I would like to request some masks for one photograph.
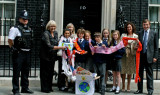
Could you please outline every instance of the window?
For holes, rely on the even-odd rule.
[[[160,28],[160,25],[159,26],[158,23],[160,24],[160,4],[160,0],[149,0],[149,18],[151,22],[151,28],[154,28],[156,32],[157,30],[158,32],[158,28]],[[159,32],[160,32],[160,31],[159,30]]]
[[[9,30],[11,26],[13,26],[15,22],[15,18],[16,14],[15,15],[16,11],[16,0],[0,0],[0,45],[7,45],[8,43],[7,44]]]

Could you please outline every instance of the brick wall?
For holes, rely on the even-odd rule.
[[[33,30],[34,38],[34,42],[33,49],[31,53],[31,66],[33,67],[38,66],[39,68],[39,54],[40,42],[41,34],[43,31],[42,27],[41,26],[41,20],[40,22],[41,17],[42,17],[44,21],[43,25],[45,26],[46,24],[49,20],[50,4],[50,0],[17,0],[17,8],[16,13],[17,15],[16,20],[18,23],[18,16],[21,11],[25,9],[28,11],[29,17],[29,25]],[[7,46],[0,46],[0,67],[4,69],[4,67],[5,65],[7,69],[10,63],[11,66],[12,65],[11,56],[9,51],[9,47]],[[45,7],[44,9],[44,5],[45,3]],[[44,15],[41,14],[44,13]]]
[[[44,15],[45,14],[44,16],[45,24],[48,22],[49,18],[49,14],[50,4],[50,0],[17,0],[17,14],[22,10],[26,9],[28,12],[30,19],[31,20],[33,20],[33,25],[37,24],[38,21],[39,23],[42,14],[44,8]],[[44,7],[44,3],[45,5],[45,9]],[[17,17],[18,19],[18,14]]]
[[[25,9],[27,10],[30,18],[29,21],[30,21],[29,24],[30,26],[33,30],[34,38],[34,42],[33,49],[31,55],[32,60],[31,61],[32,67],[35,67],[35,65],[39,66],[39,51],[40,45],[41,33],[44,32],[44,28],[48,21],[49,21],[50,5],[50,0],[17,0],[17,15],[21,10]],[[43,21],[43,25],[40,20],[41,20],[42,17]],[[41,27],[42,26],[44,27]]]
[[[141,30],[142,28],[142,23],[143,19],[148,19],[148,0],[117,0],[117,19],[116,21],[118,22],[116,22],[118,26],[119,16],[119,12],[118,12],[120,4],[123,8],[123,13],[126,20],[131,22],[135,24],[136,28],[136,30],[137,32]],[[159,64],[154,65],[154,68],[156,68],[160,66],[159,63],[160,65],[160,61],[158,61]],[[159,57],[160,59],[160,54]]]
[[[148,0],[117,0],[117,24],[118,22],[119,14],[118,9],[121,4],[123,8],[123,12],[126,20],[131,22],[135,24],[136,26],[136,30],[139,31],[139,28],[142,28],[142,20],[148,18]]]

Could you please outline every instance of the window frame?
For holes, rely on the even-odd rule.
[[[8,45],[8,35],[4,35],[4,26],[2,26],[3,25],[5,20],[8,21],[10,21],[10,19],[11,18],[7,18],[5,19],[4,15],[3,17],[5,9],[4,8],[4,4],[14,4],[15,5],[14,9],[15,7],[14,11],[15,9],[14,13],[14,17],[11,19],[11,22],[12,20],[14,25],[16,22],[16,13],[17,9],[16,11],[17,7],[17,0],[11,1],[2,1],[4,0],[0,1],[0,4],[2,4],[2,13],[0,21],[1,19],[1,25],[0,24],[1,29],[2,33],[1,31],[0,40],[0,45]],[[8,32],[9,32],[9,31],[8,30]]]
[[[159,12],[157,13],[160,13],[160,4],[150,4],[150,0],[149,3],[149,4],[148,8],[149,6],[148,11],[148,17],[150,20],[150,7],[159,7]],[[158,21],[151,21],[151,23],[158,23],[159,20],[160,22],[160,14],[158,17]]]
[[[160,24],[160,4],[151,4],[150,1],[151,0],[149,0],[148,5],[148,17],[149,19],[151,24],[158,24],[159,21]],[[150,19],[150,7],[158,7],[159,8],[158,11],[158,21],[152,21]],[[154,25],[155,31],[160,28],[160,26],[158,26],[159,28],[156,27],[156,25]],[[160,37],[159,39],[159,49],[160,47]]]

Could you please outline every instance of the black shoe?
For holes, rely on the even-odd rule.
[[[95,89],[95,92],[100,92],[99,89]]]
[[[62,87],[58,89],[61,91],[68,91],[68,87]]]
[[[144,93],[140,90],[136,90],[138,91],[134,92],[134,94],[139,94]]]
[[[116,90],[115,93],[115,94],[119,94],[120,92],[120,90]]]
[[[52,86],[49,90],[49,92],[54,92],[54,89],[53,91]]]
[[[105,95],[105,91],[101,91],[101,95]]]
[[[63,87],[59,88],[60,91],[64,91],[65,89],[65,87]]]
[[[49,90],[41,90],[41,92],[47,93],[51,93],[50,92]]]
[[[152,95],[153,92],[148,92],[148,94],[146,95]]]
[[[28,93],[33,94],[34,92],[29,89],[23,89],[22,88],[21,93]]]
[[[110,92],[115,92],[117,90],[115,89],[111,89]]]
[[[18,91],[17,93],[13,93],[13,95],[21,95]]]
[[[52,89],[48,90],[51,92],[54,92],[54,90]]]
[[[69,88],[67,87],[65,87],[64,91],[68,91]]]
[[[72,90],[73,93],[75,93],[75,87],[73,87]]]

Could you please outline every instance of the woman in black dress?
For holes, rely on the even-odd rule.
[[[56,22],[52,20],[51,20],[47,23],[46,27],[46,31],[42,34],[41,42],[40,57],[40,74],[41,90],[43,92],[48,93],[53,91],[52,88],[52,84],[54,69],[55,62],[57,54],[57,50],[60,49],[65,49],[65,47],[57,46],[58,44],[58,34],[56,30],[55,32],[56,26]]]

